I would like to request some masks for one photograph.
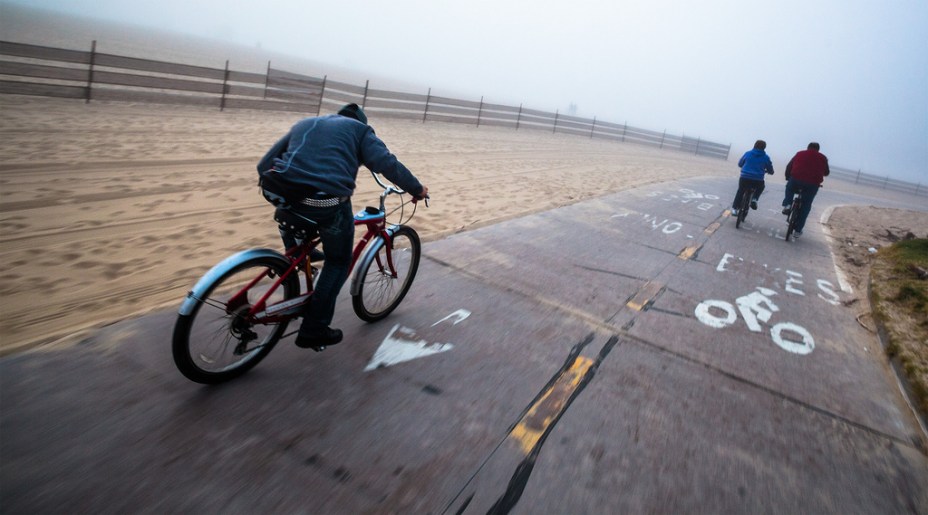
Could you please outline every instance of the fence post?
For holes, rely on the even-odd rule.
[[[366,80],[364,93],[361,106],[363,109],[366,105],[366,101],[368,96],[369,90],[369,80]]]
[[[884,179],[883,189],[885,190],[888,182],[889,178],[887,175]]]
[[[483,102],[484,98],[485,97],[481,96],[480,105],[478,111],[477,124],[477,128],[478,126],[479,128],[481,119]]]
[[[621,142],[625,142],[625,138],[627,127],[627,120],[623,125],[622,138]]]
[[[327,83],[327,75],[324,75],[322,86],[320,93],[320,97],[319,102],[317,106],[317,111],[316,115],[318,116],[321,112],[321,106],[323,102],[326,87]]]
[[[425,123],[427,117],[428,109],[430,101],[431,93],[431,88],[429,88],[427,96],[427,99],[423,116],[423,123]]]
[[[855,184],[858,184],[860,175],[861,175],[861,168],[860,170],[859,168],[858,173],[855,179]]]
[[[271,69],[271,62],[272,61],[268,60],[267,69],[266,73],[264,89],[263,97],[266,101],[267,96],[267,92],[269,83],[269,76]]]
[[[224,78],[223,80],[222,93],[220,105],[220,111],[224,110],[226,99],[226,93],[228,88],[227,85],[229,74],[229,60],[226,60],[225,65]]]
[[[666,135],[666,128],[663,132],[662,137],[659,148],[662,150]]]
[[[522,104],[520,104],[518,113],[517,117],[517,121],[516,130],[518,130],[520,125],[521,116],[522,108]]]
[[[556,133],[557,124],[559,115],[559,110],[556,109],[556,113],[554,121],[553,132],[554,133]]]
[[[701,136],[697,138],[697,143],[695,149],[694,155],[698,155],[699,148],[701,140]]]
[[[726,151],[726,155],[725,159],[727,162],[728,158],[729,160],[730,154],[731,143],[730,143]]]
[[[590,137],[592,140],[595,130],[596,120],[596,116],[594,116],[591,129]]]
[[[86,94],[85,103],[89,103],[91,99],[91,90],[94,77],[94,69],[96,54],[96,45],[97,41],[93,39],[92,43],[90,59],[89,68],[87,88]]]

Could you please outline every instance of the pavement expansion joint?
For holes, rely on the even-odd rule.
[[[490,513],[509,513],[519,501],[532,473],[537,459],[547,438],[574,401],[592,381],[601,364],[620,342],[619,335],[609,336],[592,357],[585,351],[598,349],[593,344],[596,339],[595,333],[591,333],[572,347],[562,366],[554,374],[508,429],[505,435],[441,513],[447,513],[451,511],[459,499],[463,499],[453,513],[462,513],[475,502],[474,511],[486,511]],[[499,492],[498,481],[481,481],[482,476],[495,477],[491,470],[496,471],[512,470],[510,479],[504,491]],[[495,502],[487,511],[485,505],[495,498]]]

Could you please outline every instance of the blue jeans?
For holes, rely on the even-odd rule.
[[[800,191],[802,196],[802,205],[798,217],[795,230],[799,232],[803,231],[806,220],[811,210],[813,200],[818,192],[820,186],[806,183],[794,179],[790,179],[787,183],[785,190],[785,196],[782,203],[783,208],[791,206],[794,194]]]
[[[354,223],[353,212],[350,200],[332,207],[320,208],[301,206],[297,209],[299,213],[317,222],[325,258],[323,266],[308,307],[304,315],[300,330],[300,335],[312,335],[331,324],[338,295],[348,276],[351,262],[354,239]]]

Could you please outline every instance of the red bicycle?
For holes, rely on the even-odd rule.
[[[301,315],[313,292],[313,286],[318,270],[314,264],[320,239],[313,222],[288,209],[278,207],[275,213],[281,231],[295,238],[299,244],[282,254],[274,250],[261,248],[242,251],[225,259],[206,273],[188,293],[180,308],[174,328],[172,350],[175,363],[182,374],[192,381],[208,384],[224,382],[245,373],[259,363],[285,334],[288,323]],[[410,288],[418,268],[422,245],[415,230],[405,225],[415,213],[415,198],[412,213],[403,221],[407,202],[402,195],[406,192],[382,182],[374,173],[375,181],[383,188],[378,208],[367,207],[355,215],[354,224],[366,226],[366,232],[353,249],[350,290],[354,311],[362,320],[373,322],[386,317],[399,305]],[[400,195],[400,205],[387,214],[384,200],[392,194]],[[400,224],[388,224],[386,217],[398,211]]]

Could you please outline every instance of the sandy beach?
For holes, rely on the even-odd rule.
[[[43,343],[80,338],[81,331],[154,310],[176,305],[200,274],[229,254],[252,246],[280,247],[271,207],[257,193],[255,165],[260,157],[301,115],[295,113],[235,112],[172,106],[114,104],[13,96],[0,97],[0,255],[7,264],[0,283],[2,354]],[[393,152],[430,187],[433,199],[431,209],[420,208],[411,224],[428,241],[461,231],[643,185],[686,177],[734,174],[733,163],[647,147],[544,132],[372,118],[371,123]],[[378,187],[362,168],[354,203],[355,210],[375,202]]]

